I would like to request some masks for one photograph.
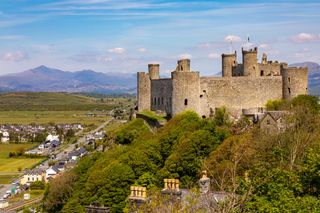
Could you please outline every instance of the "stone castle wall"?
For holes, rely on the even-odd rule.
[[[201,84],[201,88],[200,99],[204,99],[201,102],[202,115],[206,116],[210,116],[210,109],[215,111],[215,108],[219,108],[224,106],[230,109],[246,109],[251,108],[262,107],[266,104],[268,100],[281,99],[282,97],[282,76],[272,76],[255,78],[243,76],[240,77],[221,78],[217,77],[202,77],[200,80]]]
[[[200,107],[199,103],[200,83],[200,79],[199,72],[187,72],[175,71],[171,73],[172,77],[172,83],[173,87],[172,96],[172,114],[174,115],[178,113],[182,112],[186,110],[192,110],[196,112],[199,112],[199,107]]]
[[[150,110],[151,106],[151,82],[150,77],[148,73],[140,72],[138,72],[137,75],[137,102],[139,110],[140,111],[146,110]]]
[[[283,98],[286,99],[290,99],[300,94],[308,94],[308,70],[309,69],[305,68],[290,67],[282,70],[283,82]]]
[[[172,112],[172,89],[173,91],[172,84],[172,80],[168,78],[169,79],[164,79],[152,80],[151,83],[151,110],[156,111],[156,110],[160,110],[169,114],[173,113]]]

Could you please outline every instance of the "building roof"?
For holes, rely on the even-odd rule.
[[[41,175],[45,172],[41,169],[33,169],[31,170],[26,170],[24,171],[24,175]]]

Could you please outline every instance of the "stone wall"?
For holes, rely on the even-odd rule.
[[[160,110],[167,113],[167,114],[171,114],[172,112],[172,107],[171,109],[172,103],[172,89],[173,91],[172,84],[172,80],[170,79],[158,79],[156,80],[152,80],[151,83],[151,110],[156,111],[156,110]]]
[[[281,64],[279,63],[272,62],[274,63],[260,64],[259,63],[260,75],[261,76],[269,76],[280,75],[281,73]]]
[[[199,113],[200,109],[200,100],[199,96],[200,92],[200,81],[199,72],[189,72],[175,71],[171,73],[172,77],[172,84],[173,88],[172,97],[172,114],[175,115],[186,110],[192,110],[198,113]]]
[[[290,67],[282,70],[283,84],[283,97],[286,99],[290,99],[297,96],[297,95],[304,94],[308,94],[308,70],[309,69],[305,68]]]
[[[151,81],[149,75],[149,74],[142,72],[138,72],[137,75],[137,97],[138,111],[149,110],[151,109]]]
[[[203,99],[200,101],[201,105],[201,115],[206,116],[210,116],[210,107],[212,111],[213,109],[225,106],[230,109],[245,109],[250,108],[261,107],[266,104],[268,100],[275,99],[282,99],[282,76],[277,76],[259,77],[255,78],[242,76],[242,77],[219,78],[215,77],[203,77],[200,79],[201,87],[199,99]]]

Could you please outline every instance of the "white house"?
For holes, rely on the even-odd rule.
[[[55,178],[58,174],[59,173],[59,169],[54,166],[49,167],[46,171],[46,182],[47,182],[51,179]]]
[[[1,133],[2,133],[1,143],[2,141],[4,143],[9,141],[10,140],[9,136],[9,132],[5,131],[4,132],[0,132]]]
[[[59,137],[60,136],[56,135],[49,134],[46,139],[46,141],[50,141],[50,142],[54,140],[55,140],[59,141]]]

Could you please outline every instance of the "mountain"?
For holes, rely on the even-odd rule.
[[[136,85],[136,74],[131,74],[101,73],[90,70],[86,70],[74,72],[70,72],[46,67],[47,66],[41,66],[22,72],[8,75],[0,76],[0,91],[23,91],[40,92],[38,91],[47,92],[85,92],[108,93],[131,93],[135,91]]]
[[[308,74],[309,82],[309,92],[310,94],[320,96],[320,65],[314,62],[301,62],[303,63],[298,63],[292,64],[289,66],[304,67],[308,67],[308,71],[309,75]]]

